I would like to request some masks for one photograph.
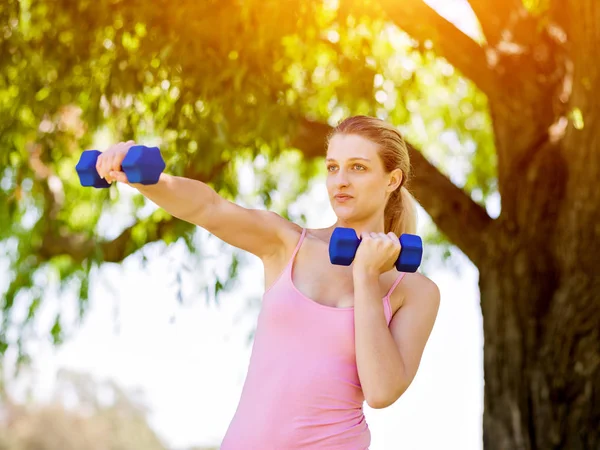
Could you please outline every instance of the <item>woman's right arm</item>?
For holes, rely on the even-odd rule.
[[[245,208],[227,200],[220,196],[208,185],[200,181],[161,173],[158,183],[154,185],[130,184],[124,172],[120,171],[121,163],[134,141],[117,144],[104,152],[99,156],[96,168],[99,175],[110,182],[115,181],[127,183],[136,188],[139,192],[172,215],[183,220],[200,226],[229,244],[254,254],[263,260],[287,252],[289,246],[294,245],[297,238],[297,226],[273,212],[262,210]]]
[[[249,252],[263,259],[279,253],[287,247],[286,242],[289,242],[295,225],[277,214],[266,210],[248,209],[227,200],[222,197],[206,184],[199,181],[165,174],[161,174],[159,181],[156,185],[142,185],[132,184],[139,192],[174,216],[191,223],[198,225],[229,244]]]

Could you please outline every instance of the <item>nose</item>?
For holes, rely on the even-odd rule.
[[[349,178],[345,170],[341,169],[343,170],[339,170],[337,174],[336,173],[335,182],[336,186],[341,187],[347,187],[349,184]]]

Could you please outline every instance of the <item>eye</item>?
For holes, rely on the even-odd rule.
[[[335,165],[331,164],[329,165],[327,165],[327,172],[332,172],[336,167]]]
[[[366,167],[360,164],[357,163],[353,165],[353,167],[355,170],[362,171],[366,170]]]

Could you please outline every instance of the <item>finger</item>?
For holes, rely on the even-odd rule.
[[[98,174],[101,178],[103,178],[102,173],[102,154],[100,154],[97,159],[95,167]]]
[[[110,173],[110,177],[112,177],[115,181],[123,183],[129,184],[129,181],[125,173],[121,171],[111,171]]]
[[[111,174],[110,170],[107,170],[105,175],[104,178],[104,179],[107,183],[112,184],[114,180],[114,179],[111,175]]]
[[[100,177],[108,181],[109,174],[110,170],[112,156],[114,152],[114,148],[117,146],[112,146],[107,149],[103,152],[102,152],[98,158],[97,165],[97,171]]]
[[[394,247],[399,247],[399,239],[395,233],[391,232],[390,232],[386,234],[386,239],[388,239],[392,243]]]
[[[112,153],[116,154],[121,153],[124,151],[126,151],[126,148],[128,144],[127,142],[119,142],[115,148],[114,152]]]
[[[120,152],[115,152],[111,157],[108,169],[110,171],[121,171],[121,167],[122,159],[123,159]]]
[[[118,159],[118,154],[115,150],[115,152],[111,152],[111,154],[107,155],[106,168],[105,166],[106,175],[106,179],[109,183],[115,181],[115,177],[111,173],[121,171],[120,165],[116,162]]]
[[[101,177],[102,178],[106,180],[109,172],[108,168],[109,160],[111,156],[109,152],[106,152],[101,155],[101,160],[100,167],[98,171],[98,172]]]
[[[391,237],[392,244],[395,251],[399,253],[401,249],[401,245],[399,240],[395,235],[392,239]]]
[[[383,243],[383,244],[388,245],[390,244],[390,239],[388,235],[382,232],[378,232],[377,235],[377,239]]]
[[[111,170],[117,171],[121,171],[122,163],[128,153],[130,148],[135,145],[135,141],[131,140],[120,144],[119,149],[115,153],[115,157],[112,163]]]
[[[124,150],[128,150],[131,146],[135,145],[135,141],[131,140],[128,141],[119,143],[119,150],[123,151]]]

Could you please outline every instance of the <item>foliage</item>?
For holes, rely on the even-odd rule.
[[[108,261],[117,262],[156,240],[165,246],[182,239],[192,253],[203,253],[193,244],[194,227],[174,220],[126,189],[81,189],[74,168],[82,149],[128,139],[160,145],[169,173],[203,179],[226,197],[252,207],[271,208],[283,214],[321,168],[322,161],[305,159],[289,144],[299,122],[306,118],[333,123],[350,114],[371,114],[393,121],[440,168],[460,175],[454,180],[482,204],[495,189],[495,158],[485,97],[443,60],[435,56],[426,44],[417,43],[389,22],[376,1],[215,1],[148,2],[111,0],[91,1],[7,0],[0,5],[0,161],[0,247],[10,259],[10,276],[1,309],[0,353],[10,346],[22,347],[23,330],[30,327],[44,301],[45,289],[53,279],[64,289],[78,290],[81,315],[85,314],[91,272]],[[254,186],[242,196],[239,173],[250,164],[254,172]],[[47,332],[57,344],[63,337],[60,313]],[[111,258],[119,236],[130,230],[124,251]],[[14,312],[17,302],[28,312],[20,319]],[[227,284],[214,278],[216,293]],[[6,334],[11,327],[21,330],[12,337]],[[236,278],[236,263],[227,279]]]

